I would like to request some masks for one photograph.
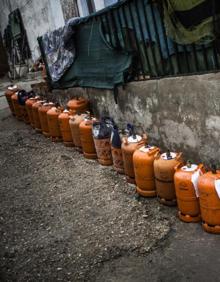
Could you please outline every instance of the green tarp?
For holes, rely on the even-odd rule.
[[[103,35],[101,24],[94,20],[77,27],[76,38],[76,57],[75,61],[70,68],[57,83],[53,83],[53,87],[67,88],[75,86],[100,88],[111,89],[118,85],[122,84],[127,80],[125,79],[129,74],[129,70],[132,63],[132,56],[126,52],[113,49],[106,41]]]
[[[161,6],[155,2],[147,0],[123,0],[118,3],[103,10],[84,18],[80,18],[74,26],[77,30],[76,35],[76,51],[77,57],[75,62],[58,82],[51,85],[55,88],[66,88],[76,86],[102,88],[112,89],[116,86],[125,82],[130,81],[138,74],[142,74],[152,77],[200,72],[216,69],[216,61],[217,55],[213,47],[212,42],[215,36],[213,32],[213,24],[211,20],[213,14],[211,1],[203,0],[169,0],[157,1],[163,5]],[[216,14],[219,14],[220,8],[220,2],[216,4]],[[115,19],[115,23],[110,19],[111,14]],[[121,48],[122,51],[117,51]]]

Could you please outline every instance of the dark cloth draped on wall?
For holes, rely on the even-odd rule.
[[[31,54],[27,38],[26,31],[24,27],[20,11],[21,10],[17,9],[15,10],[9,14],[8,19],[8,24],[4,32],[4,40],[5,46],[7,50],[9,59],[13,64],[16,63],[16,64],[21,63],[25,63],[25,60],[31,57]]]
[[[103,88],[113,88],[113,85],[122,83],[132,79],[133,74],[140,73],[154,77],[169,75],[192,73],[216,69],[217,65],[214,52],[215,52],[213,41],[218,42],[219,26],[220,1],[214,0],[125,0],[121,1],[103,10],[84,18],[79,18],[76,23],[73,23],[70,29],[70,33],[65,36],[65,48],[69,50],[68,44],[73,42],[71,33],[71,29],[76,30],[77,43],[76,52],[76,58],[69,68],[66,68],[62,76],[54,81],[53,87],[68,87],[77,86]],[[113,55],[121,55],[120,60],[125,64],[118,67],[119,73],[114,76],[112,72],[114,68],[111,63],[116,61],[114,56],[111,61],[105,56],[109,52],[109,59]],[[112,13],[116,19],[115,24],[107,15]],[[87,42],[90,37],[94,40],[91,45]],[[82,35],[82,31],[85,26],[84,32],[88,38]],[[129,63],[126,66],[124,59],[127,58]],[[118,22],[117,18],[121,18],[121,23]],[[99,22],[99,29],[96,27]],[[107,53],[106,45],[109,49]],[[99,58],[102,54],[102,60]],[[46,63],[50,64],[50,60]]]
[[[117,86],[125,82],[132,62],[132,56],[125,52],[116,50],[107,43],[103,35],[101,23],[90,21],[89,23],[78,26],[76,37],[76,60],[62,78],[54,86],[63,88],[76,86],[101,88],[108,89],[113,89]]]
[[[75,34],[75,30],[74,25],[80,20],[77,18],[73,18],[68,21],[65,26],[51,32],[44,34],[41,38],[41,42],[44,53],[47,63],[47,68],[51,77],[52,81],[58,81],[73,63],[76,55],[75,50],[75,45],[74,40]]]
[[[203,43],[207,43],[213,41],[215,37],[213,26],[213,21],[214,13],[219,16],[220,10],[220,1],[204,0],[163,0],[164,16],[164,21],[167,33],[167,35],[171,38],[176,42],[180,44]],[[213,6],[215,3],[215,10],[213,10]]]

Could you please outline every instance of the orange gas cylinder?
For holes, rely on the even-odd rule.
[[[194,164],[191,164],[191,162],[187,162],[187,165],[182,166],[182,164],[178,165],[175,169],[176,171],[174,175],[175,191],[176,191],[177,203],[179,211],[178,210],[178,215],[181,220],[185,222],[198,222],[201,220],[199,202],[197,186],[198,177],[203,173],[203,164],[198,165]]]
[[[23,121],[27,124],[31,123],[30,122],[27,110],[26,109],[25,105],[19,105],[20,109],[21,116]]]
[[[41,125],[40,121],[39,112],[38,112],[40,107],[42,107],[42,105],[43,105],[45,101],[40,100],[36,102],[32,105],[32,111],[34,126],[35,130],[40,133],[41,131],[42,133]]]
[[[33,104],[37,102],[39,99],[40,101],[40,97],[36,96],[37,97],[30,98],[26,100],[25,105],[26,109],[29,119],[31,125],[34,129],[34,123],[32,109]]]
[[[122,149],[120,148],[111,147],[111,151],[113,162],[113,166],[114,170],[121,174],[124,174],[124,166],[123,162]]]
[[[216,170],[216,167],[213,167],[212,171],[210,171],[206,173],[199,177],[198,184],[199,194],[199,198],[201,214],[203,225],[204,230],[210,233],[213,233],[220,234],[220,170]]]
[[[135,151],[133,155],[133,162],[134,166],[135,178],[137,186],[137,193],[145,197],[152,197],[156,196],[156,191],[154,175],[154,165],[153,165],[155,158],[156,154],[161,150],[157,147],[153,146],[145,145]]]
[[[85,158],[92,159],[97,159],[97,156],[93,138],[92,133],[92,125],[95,120],[87,117],[80,123],[79,128],[80,132],[80,136],[82,147],[83,153]]]
[[[23,120],[22,114],[19,103],[18,102],[18,92],[17,92],[15,93],[11,96],[11,98],[12,102],[16,118],[19,120]]]
[[[47,111],[47,118],[49,130],[49,133],[53,142],[58,142],[62,141],[62,137],[59,125],[58,117],[61,113],[62,112],[61,108],[52,107],[51,109]]]
[[[154,169],[156,188],[157,194],[162,204],[170,206],[176,205],[176,198],[174,182],[174,178],[175,168],[178,164],[182,162],[181,155],[182,157],[182,153],[177,153],[167,151],[169,152],[161,154],[158,154],[155,159],[154,164]]]
[[[66,110],[65,110],[59,115],[58,119],[61,133],[63,140],[64,145],[70,147],[74,146],[72,137],[70,128],[69,121],[71,113],[70,111]]]
[[[13,94],[19,90],[20,89],[16,86],[18,85],[13,85],[15,86],[9,86],[5,92],[5,96],[7,100],[8,104],[12,114],[15,115],[15,113],[11,97],[12,97]]]
[[[111,143],[111,151],[113,162],[113,167],[115,171],[121,174],[124,174],[124,168],[122,152],[121,145],[122,144],[121,139],[122,139],[119,133],[117,126],[114,126],[113,130],[112,128]]]
[[[128,183],[135,184],[135,176],[133,162],[133,154],[137,149],[145,144],[147,140],[138,135],[131,135],[131,136],[123,138],[122,143],[122,153],[124,166],[124,170],[127,180]]]
[[[86,114],[77,114],[75,115],[70,117],[69,122],[71,132],[72,136],[73,142],[76,148],[79,152],[82,152],[82,146],[80,137],[80,133],[79,126],[82,121],[83,121],[86,116]]]
[[[49,129],[48,124],[47,115],[47,111],[51,109],[55,105],[51,102],[47,103],[44,103],[41,108],[40,106],[38,109],[39,115],[41,126],[42,132],[45,137],[50,137]]]
[[[112,126],[111,126],[107,124],[108,120],[108,118],[101,118],[101,120],[93,123],[93,137],[97,155],[98,161],[101,165],[106,166],[112,165],[113,163],[112,159],[111,150],[110,139],[112,131]]]
[[[101,165],[108,166],[112,165],[113,164],[111,152],[110,138],[100,139],[94,138],[94,142],[97,154],[98,160],[98,161]]]
[[[67,104],[67,107],[71,110],[73,114],[80,113],[82,113],[88,110],[89,103],[88,100],[82,97],[78,97],[80,98],[71,99]]]

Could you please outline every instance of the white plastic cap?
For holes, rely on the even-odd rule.
[[[195,171],[198,167],[199,166],[195,164],[191,164],[191,167],[186,166],[188,165],[182,167],[181,170],[189,172]]]
[[[138,150],[145,153],[147,153],[156,147],[154,146],[149,146],[147,147],[143,146]]]
[[[128,143],[137,143],[142,140],[142,137],[138,135],[135,135],[135,139],[133,136],[129,136],[128,139]]]
[[[168,160],[176,158],[177,154],[178,153],[170,152],[170,154],[171,158],[167,158],[167,153],[163,153],[161,156],[162,159],[164,160]]]

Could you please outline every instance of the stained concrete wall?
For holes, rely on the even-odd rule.
[[[133,82],[126,85],[124,90],[120,88],[118,99],[118,104],[115,104],[113,93],[108,91],[93,89],[83,89],[79,88],[62,91],[58,90],[53,91],[53,98],[60,100],[64,105],[70,97],[75,95],[88,97],[91,102],[91,106],[94,112],[98,116],[103,114],[112,116],[120,127],[124,127],[128,121],[135,125],[138,132],[145,131],[148,133],[150,143],[158,145],[164,150],[168,148],[174,151],[183,151],[186,159],[191,159],[195,161],[203,161],[208,164],[212,161],[219,162],[220,156],[220,73],[204,75],[174,78],[166,78],[158,80],[153,80],[141,82]]]
[[[59,0],[6,0],[1,0],[0,26],[2,34],[4,34],[4,30],[8,23],[8,14],[19,7],[21,13],[25,29],[26,29],[29,44],[32,54],[33,59],[37,59],[39,57],[40,53],[38,48],[37,37],[43,35],[46,31],[51,31],[64,25],[64,19],[61,5]]]

